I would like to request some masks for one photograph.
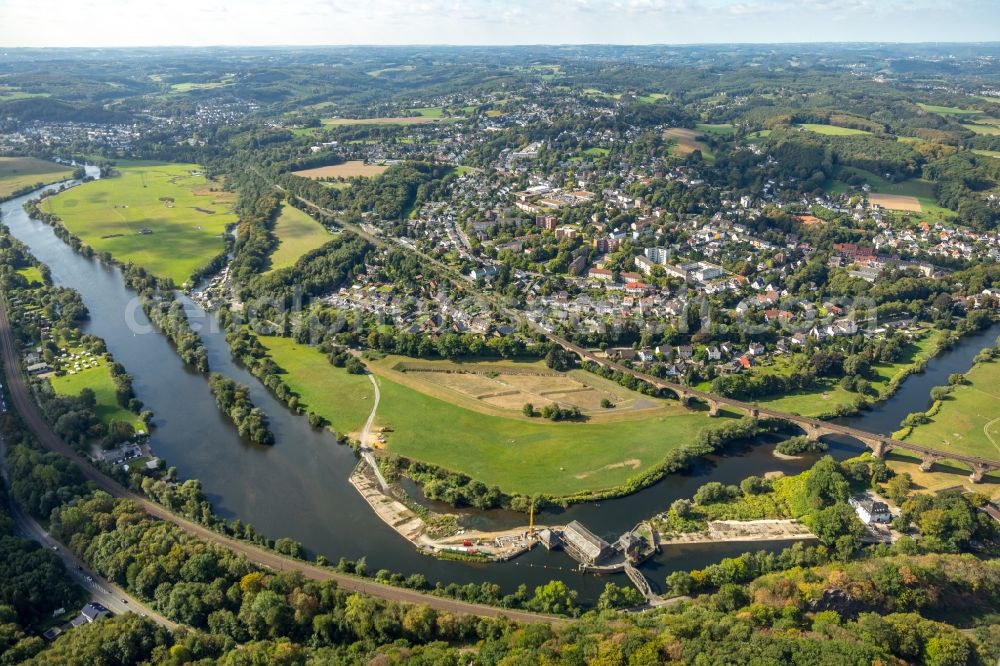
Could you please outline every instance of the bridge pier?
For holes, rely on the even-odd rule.
[[[756,420],[759,416],[759,410],[755,407],[747,407],[745,411],[746,411],[748,417]]]
[[[920,471],[925,472],[930,472],[932,469],[934,464],[939,458],[938,456],[928,453],[923,456],[921,462],[919,466]]]
[[[714,401],[709,401],[708,404],[709,409],[708,414],[709,417],[714,417],[718,416],[720,409],[720,404]]]
[[[987,465],[981,463],[977,463],[972,466],[972,472],[969,477],[970,481],[977,484],[982,482],[983,478],[990,469]]]
[[[883,439],[878,439],[876,440],[869,440],[865,441],[866,445],[872,450],[874,456],[883,460],[885,457],[892,448],[887,440]]]

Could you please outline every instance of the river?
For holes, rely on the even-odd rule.
[[[240,438],[231,423],[217,409],[205,377],[186,368],[167,340],[151,329],[134,293],[124,286],[120,270],[79,255],[57,237],[49,225],[30,219],[21,206],[34,193],[0,204],[1,221],[51,270],[54,283],[78,290],[91,314],[84,331],[103,337],[111,353],[133,375],[136,394],[155,415],[151,444],[154,452],[176,468],[181,479],[198,478],[217,513],[226,519],[239,518],[273,539],[286,537],[301,541],[310,552],[332,559],[366,557],[370,570],[384,568],[405,574],[422,573],[433,583],[497,582],[507,593],[523,583],[531,587],[558,578],[579,592],[581,600],[594,601],[608,579],[577,574],[566,554],[539,549],[505,564],[479,564],[442,561],[417,553],[413,546],[380,521],[346,480],[357,461],[352,449],[337,444],[331,434],[311,429],[305,418],[291,414],[259,381],[230,357],[227,343],[213,316],[188,299],[183,299],[194,327],[199,328],[213,369],[249,386],[252,399],[268,416],[277,442],[273,447],[256,446]],[[709,479],[734,484],[749,475],[775,471],[794,473],[810,466],[812,459],[777,460],[769,447],[744,443],[696,463],[688,473],[677,474],[628,497],[548,511],[536,517],[538,523],[560,524],[576,518],[610,541],[637,522],[665,509],[674,499],[690,496]],[[890,433],[907,413],[928,407],[930,388],[944,383],[948,373],[967,370],[978,349],[993,343],[997,328],[963,339],[954,349],[929,362],[926,373],[909,378],[895,396],[872,411],[840,422],[876,432]],[[781,550],[788,542],[673,545],[642,567],[655,587],[661,586],[666,575],[675,570],[696,568],[748,550]],[[524,515],[492,510],[467,516],[470,524],[485,528],[524,524]],[[863,450],[858,442],[832,441],[829,453],[840,460]]]

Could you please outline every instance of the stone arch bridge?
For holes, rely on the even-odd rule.
[[[723,407],[742,412],[753,418],[771,418],[783,420],[798,426],[811,438],[817,440],[828,435],[839,435],[851,437],[864,443],[876,457],[883,458],[890,451],[895,449],[908,451],[916,454],[921,458],[920,470],[929,472],[936,461],[943,460],[958,461],[971,469],[970,480],[978,484],[988,472],[1000,470],[1000,461],[940,451],[847,426],[840,425],[818,419],[791,414],[720,396],[675,383],[638,371],[606,358],[602,358],[583,348],[553,334],[547,334],[548,338],[565,349],[594,364],[633,376],[659,389],[672,391],[683,403],[696,401],[707,404],[709,416],[715,416]]]

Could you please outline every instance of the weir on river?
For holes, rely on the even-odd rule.
[[[256,446],[240,439],[232,423],[219,413],[205,377],[186,368],[165,338],[150,327],[134,293],[124,287],[120,270],[74,253],[47,225],[29,218],[21,206],[38,192],[0,204],[1,221],[51,270],[55,284],[78,290],[92,315],[84,330],[104,338],[109,350],[134,378],[136,394],[156,416],[151,443],[155,453],[177,469],[180,479],[198,478],[217,513],[227,519],[239,518],[273,539],[288,537],[302,542],[309,551],[332,559],[366,557],[370,570],[385,568],[408,575],[422,572],[431,582],[498,583],[508,593],[524,582],[530,589],[555,578],[565,581],[586,601],[595,600],[607,581],[575,573],[575,563],[563,553],[535,549],[514,561],[489,565],[438,560],[422,555],[374,515],[347,479],[358,461],[350,447],[338,445],[329,433],[311,428],[304,417],[294,415],[253,376],[231,359],[224,335],[214,317],[185,297],[185,305],[207,348],[211,368],[249,386],[252,400],[267,414],[277,441],[273,447]],[[623,498],[548,510],[537,521],[562,525],[578,519],[605,540],[613,540],[627,527],[666,509],[673,500],[689,496],[708,480],[737,483],[748,475],[776,471],[795,473],[811,465],[811,459],[777,460],[769,447],[744,443],[731,446],[724,455],[697,461],[688,473],[672,475],[655,485]],[[906,414],[929,405],[929,391],[951,372],[967,370],[975,353],[997,335],[996,328],[964,338],[954,349],[928,363],[926,374],[908,378],[898,395],[864,416],[837,420],[873,432],[891,432]],[[656,589],[672,570],[697,568],[749,550],[781,550],[788,541],[670,546],[640,567]],[[467,523],[478,529],[502,529],[524,524],[524,515],[506,511],[461,511]],[[828,454],[842,460],[864,449],[859,442],[833,437]]]

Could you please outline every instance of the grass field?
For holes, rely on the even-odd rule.
[[[668,97],[668,95],[663,93],[649,93],[651,94],[640,95],[636,97],[637,101],[647,104],[652,104],[660,100]]]
[[[30,266],[19,270],[17,272],[28,280],[29,284],[36,283],[40,285],[44,283],[41,272],[37,267]]]
[[[216,186],[208,181],[195,164],[124,163],[118,169],[120,175],[84,184],[43,201],[44,209],[58,216],[69,230],[98,252],[108,251],[121,262],[132,261],[158,276],[172,278],[178,285],[186,282],[194,272],[203,267],[223,249],[223,235],[227,226],[237,221],[232,211],[233,194],[210,189]]]
[[[678,407],[673,404],[631,391],[591,373],[576,371],[561,373],[550,370],[543,362],[507,361],[479,361],[457,362],[442,360],[416,360],[398,356],[389,356],[371,365],[377,372],[392,380],[455,405],[492,415],[523,418],[522,409],[526,402],[539,408],[550,403],[579,408],[595,423],[637,418],[633,411],[661,412],[666,406]],[[616,406],[611,409],[600,407],[603,399],[609,400]]]
[[[988,119],[994,121],[989,123],[975,123],[963,124],[963,127],[978,134],[987,135],[1000,135],[1000,125],[995,119]]]
[[[1000,151],[978,150],[973,150],[972,152],[978,155],[1000,159]]]
[[[926,112],[934,113],[945,116],[954,115],[974,115],[982,112],[975,109],[963,109],[956,107],[949,107],[919,103],[916,105]]]
[[[366,72],[367,75],[377,78],[383,74],[397,72],[403,72],[412,71],[416,69],[414,65],[403,65],[401,66],[394,66]]]
[[[980,483],[973,484],[969,478],[969,469],[964,466],[946,461],[938,461],[928,473],[920,470],[921,459],[915,454],[905,451],[895,450],[889,452],[885,459],[888,466],[897,474],[908,473],[912,478],[915,490],[934,493],[961,488],[971,492],[981,493],[995,500],[1000,498],[1000,477],[995,472],[985,476]]]
[[[274,232],[280,244],[271,257],[271,270],[275,270],[293,265],[304,254],[323,245],[332,239],[330,232],[324,227],[304,212],[285,204],[275,224]]]
[[[436,118],[438,119],[444,117],[444,107],[420,107],[409,110],[415,116],[431,118]]]
[[[582,154],[590,156],[602,157],[608,155],[610,151],[609,149],[601,147],[590,147],[583,151],[582,150]]]
[[[74,169],[69,167],[51,162],[30,157],[0,157],[0,199],[8,197],[17,191],[27,187],[44,185],[68,179],[72,176]]]
[[[819,134],[833,136],[849,136],[854,135],[871,134],[868,131],[825,124],[816,124],[806,123],[798,126],[802,128]]]
[[[18,87],[0,85],[0,101],[4,102],[25,99],[40,97],[49,97],[51,93],[34,93],[24,91]]]
[[[717,124],[697,123],[695,128],[700,132],[707,133],[725,135],[735,134],[736,128],[731,124],[726,123],[722,124]]]
[[[381,400],[375,424],[388,428],[387,447],[388,451],[457,471],[513,493],[566,495],[618,486],[659,463],[667,452],[692,441],[699,429],[714,422],[701,412],[688,412],[664,400],[656,412],[641,412],[642,417],[603,423],[557,423],[515,415],[502,416],[488,413],[489,405],[479,411],[449,402],[393,380],[387,359],[371,365],[380,386]],[[275,361],[289,373],[283,378],[311,409],[327,417],[341,431],[355,432],[362,426],[371,403],[371,391],[365,386],[369,380],[330,366],[318,350],[283,339],[261,338]]]
[[[376,176],[384,172],[389,167],[378,165],[366,164],[360,160],[353,160],[334,165],[320,167],[292,172],[296,176],[314,179],[334,177],[348,178],[357,176],[366,177]]]
[[[915,427],[906,440],[935,449],[1000,460],[1000,361],[976,364],[967,374],[970,384],[956,387],[952,394],[942,402],[940,411],[932,417],[932,423]]]
[[[772,398],[763,398],[758,401],[761,405],[787,412],[812,417],[832,412],[839,407],[853,404],[858,395],[847,391],[840,387],[835,379],[825,379],[816,389]],[[938,331],[932,331],[908,345],[900,361],[890,364],[879,363],[871,368],[873,373],[869,378],[874,391],[883,391],[893,379],[909,368],[920,359],[928,359],[940,335]],[[759,372],[781,373],[787,371],[788,363],[785,359],[770,366],[759,368]]]
[[[145,430],[145,426],[137,415],[118,405],[114,386],[108,364],[106,360],[102,359],[98,367],[82,370],[73,375],[67,374],[60,377],[53,376],[49,379],[54,389],[58,394],[77,397],[84,388],[89,388],[94,391],[96,399],[95,413],[105,426],[113,421],[124,421],[130,423],[137,431]]]

